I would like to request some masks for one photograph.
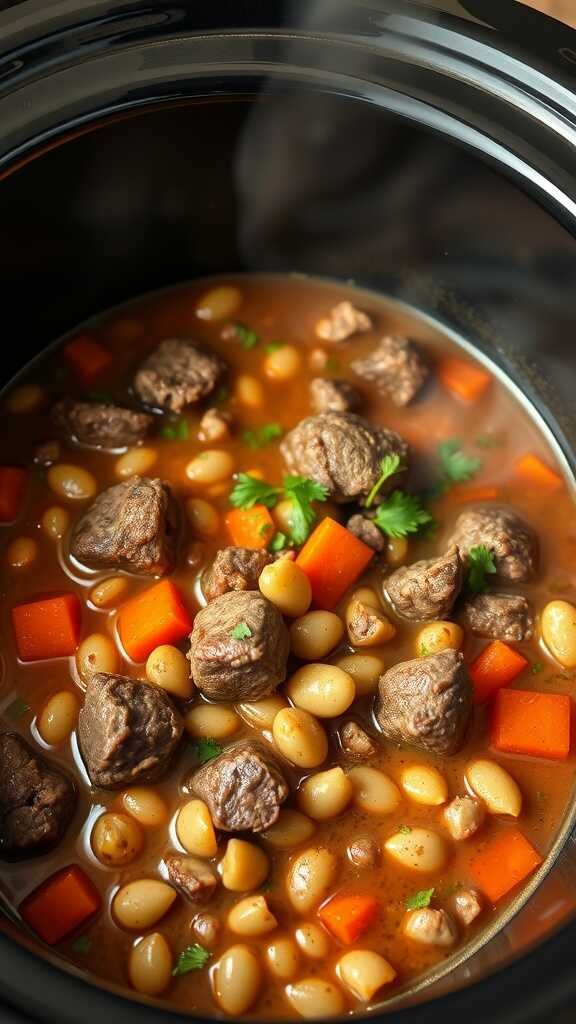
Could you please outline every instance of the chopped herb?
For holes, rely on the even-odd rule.
[[[252,637],[252,632],[250,628],[246,622],[240,622],[230,631],[230,635],[232,639],[240,640],[247,639]]]
[[[90,939],[86,936],[80,936],[71,943],[71,948],[74,952],[83,954],[87,954],[90,950],[92,944]]]
[[[175,966],[172,972],[173,976],[185,975],[191,971],[203,969],[212,955],[211,952],[206,949],[197,942],[186,947],[179,955]]]
[[[488,434],[477,437],[475,442],[477,446],[487,449],[499,447],[504,443],[504,438],[502,434]]]
[[[87,392],[87,397],[90,401],[98,403],[107,404],[111,404],[114,400],[113,396],[110,392],[104,391],[99,391],[95,390]]]
[[[385,481],[390,477],[397,473],[403,466],[401,457],[396,454],[387,454],[381,461],[380,467],[381,471],[380,475],[371,490],[365,502],[365,507],[368,508],[373,504],[375,498]]]
[[[31,710],[30,705],[26,703],[23,698],[17,697],[6,709],[6,715],[12,720],[16,721],[20,719]]]
[[[531,673],[535,675],[539,673],[543,670],[544,666],[541,662],[536,662],[532,664],[531,669]]]
[[[412,832],[412,828],[409,826],[405,824],[401,824],[398,829],[399,834],[409,834]]]
[[[217,757],[222,753],[224,748],[212,737],[201,737],[193,742],[192,745],[195,751],[198,761],[203,764]]]
[[[420,643],[419,648],[419,650],[420,656],[425,657],[429,654],[429,650],[426,644],[424,643]]]
[[[285,346],[284,342],[277,340],[273,340],[265,346],[265,351],[267,354],[271,354]]]
[[[467,584],[470,591],[475,594],[479,594],[484,592],[488,587],[487,575],[496,573],[496,567],[492,553],[485,545],[478,545],[471,548],[468,555],[469,566],[467,580]]]
[[[256,332],[239,322],[238,321],[235,325],[236,336],[244,349],[249,350],[255,347],[259,341],[259,337]]]
[[[189,436],[189,429],[187,420],[184,417],[175,421],[165,423],[161,426],[160,433],[162,437],[171,440],[180,440],[178,441],[188,440]]]
[[[386,535],[395,538],[400,538],[412,533],[417,533],[422,527],[434,522],[432,515],[422,506],[419,499],[400,490],[396,490],[386,497],[378,507],[373,522]]]
[[[259,536],[264,537],[274,528],[270,523],[263,523],[260,527],[258,531]]]
[[[328,496],[328,489],[316,481],[300,476],[288,475],[283,478],[284,493],[292,504],[291,519],[291,535],[295,545],[303,544],[316,520],[316,514],[312,506],[313,501],[325,502]]]
[[[466,455],[462,450],[458,439],[450,439],[441,443],[438,447],[438,453],[440,461],[442,474],[442,487],[444,491],[453,484],[470,480],[481,468],[481,460],[476,457]]]
[[[268,550],[273,553],[276,553],[284,550],[288,545],[288,537],[282,532],[277,532],[271,540],[268,546]]]
[[[256,504],[261,504],[269,508],[273,508],[281,494],[281,488],[269,484],[245,473],[238,473],[235,485],[230,495],[230,503],[236,507],[246,509],[252,508]]]
[[[253,430],[247,430],[243,432],[242,439],[251,449],[256,450],[281,437],[283,433],[283,428],[279,423],[271,422]]]
[[[332,356],[326,360],[325,367],[326,370],[335,372],[340,369],[340,361],[336,357]]]
[[[406,900],[405,905],[407,910],[416,910],[425,908],[429,906],[435,891],[434,888],[424,890],[420,890]]]

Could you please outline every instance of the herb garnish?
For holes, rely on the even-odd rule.
[[[163,438],[170,440],[180,440],[178,441],[188,440],[189,436],[189,429],[187,420],[184,418],[180,418],[180,419],[165,423],[161,426],[160,433]]]
[[[286,346],[284,342],[277,340],[273,340],[265,346],[265,351],[267,354],[271,354],[280,349]]]
[[[381,461],[380,466],[381,472],[376,482],[369,493],[364,506],[368,508],[372,505],[376,496],[386,480],[404,468],[401,457],[396,453],[392,454],[387,454]]]
[[[531,673],[535,675],[536,674],[540,673],[543,669],[544,667],[542,663],[538,661],[538,662],[533,663],[531,667]]]
[[[268,550],[272,553],[276,553],[284,550],[288,545],[288,537],[282,532],[277,532],[268,545]]]
[[[240,640],[247,639],[252,637],[252,631],[246,622],[242,621],[237,624],[230,632],[230,637],[233,639]]]
[[[172,972],[173,976],[178,976],[186,974],[191,971],[201,969],[205,966],[212,955],[211,952],[206,949],[197,942],[186,947],[179,955],[175,966]]]
[[[407,910],[416,910],[425,908],[429,906],[435,891],[434,888],[424,890],[420,890],[408,898],[405,902],[405,906]]]
[[[278,423],[272,422],[252,430],[247,430],[243,432],[242,439],[252,450],[256,450],[281,437],[283,433],[283,427]]]
[[[389,537],[400,538],[412,533],[417,533],[422,526],[431,525],[434,521],[433,516],[422,506],[420,500],[416,497],[400,490],[396,490],[386,497],[378,507],[373,521],[378,528]]]
[[[203,764],[217,757],[222,753],[224,748],[212,737],[201,737],[191,744],[195,750],[198,761]]]
[[[467,583],[469,589],[472,593],[477,594],[483,593],[488,587],[487,575],[495,574],[497,570],[492,553],[485,545],[478,545],[471,548],[468,554],[468,560],[469,566],[468,570]]]
[[[256,504],[264,505],[268,508],[273,508],[282,492],[281,488],[267,483],[246,473],[238,473],[235,485],[230,495],[230,501],[233,506],[244,509],[250,509]]]
[[[328,494],[327,488],[315,481],[302,476],[284,475],[282,487],[271,485],[247,474],[239,473],[235,485],[230,495],[230,501],[233,506],[246,509],[252,508],[255,504],[262,504],[272,509],[282,494],[292,503],[290,539],[297,545],[302,544],[307,538],[316,519],[316,514],[312,506],[313,501],[326,501]]]
[[[438,453],[440,461],[442,474],[442,489],[445,490],[455,483],[467,481],[474,477],[481,467],[481,460],[476,457],[466,455],[461,449],[459,439],[449,439],[438,445]]]
[[[249,350],[255,347],[258,343],[260,339],[256,332],[246,326],[242,323],[238,322],[234,325],[237,338],[244,349]]]

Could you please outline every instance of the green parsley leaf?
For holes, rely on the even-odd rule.
[[[193,742],[192,745],[196,753],[198,761],[203,764],[217,757],[222,753],[224,748],[212,737],[201,737]]]
[[[284,550],[288,545],[288,537],[282,532],[277,532],[268,545],[268,550],[273,553],[276,553]]]
[[[265,346],[265,351],[267,354],[271,354],[280,349],[286,346],[284,342],[278,340],[274,340]]]
[[[396,453],[394,454],[387,454],[381,461],[380,467],[381,471],[380,475],[370,492],[365,502],[365,507],[369,508],[374,501],[376,496],[384,483],[387,479],[397,473],[403,466],[401,457]]]
[[[532,664],[531,669],[531,673],[535,675],[539,673],[543,670],[544,666],[541,662],[536,662]]]
[[[412,832],[412,828],[409,826],[405,824],[401,824],[398,829],[399,834],[409,834]]]
[[[80,936],[71,943],[71,948],[74,952],[82,954],[86,954],[90,951],[92,943],[90,939],[86,936]]]
[[[230,495],[230,502],[235,507],[246,509],[252,508],[256,504],[262,504],[269,508],[273,508],[282,492],[281,489],[246,473],[239,473],[236,478],[236,483]]]
[[[237,640],[249,639],[252,635],[252,631],[246,622],[239,622],[230,632],[230,637]]]
[[[259,527],[258,532],[259,536],[264,537],[274,528],[270,523],[264,523]]]
[[[428,646],[424,643],[420,643],[419,648],[419,655],[422,657],[426,657],[429,653]]]
[[[417,533],[421,527],[431,524],[434,520],[432,516],[421,504],[418,498],[396,489],[388,496],[384,500],[378,507],[373,521],[384,534],[394,538],[400,538],[412,533]]]
[[[425,908],[429,906],[435,891],[434,888],[424,890],[420,890],[408,898],[405,902],[405,908],[408,910],[416,910]]]
[[[470,549],[468,556],[469,569],[468,567],[467,585],[470,591],[475,594],[483,593],[488,587],[487,575],[496,573],[496,567],[492,553],[485,545],[478,545]]]
[[[444,487],[449,486],[454,483],[467,481],[474,477],[481,467],[481,460],[475,457],[468,456],[460,449],[460,441],[456,439],[450,439],[441,443],[438,447],[438,453],[441,465]]]
[[[14,721],[16,721],[20,719],[31,710],[30,706],[22,697],[18,697],[10,703],[5,710],[5,714]]]
[[[195,943],[186,947],[179,955],[175,966],[172,972],[173,976],[185,975],[191,971],[202,969],[211,957],[212,953],[199,944]]]
[[[236,332],[236,336],[244,349],[249,350],[255,347],[258,343],[260,339],[256,332],[246,326],[242,323],[238,322],[234,325]]]
[[[242,439],[251,449],[256,450],[281,437],[283,433],[283,428],[279,423],[271,422],[253,430],[247,430],[243,432]]]
[[[185,418],[181,418],[174,421],[169,421],[163,424],[160,429],[160,433],[163,438],[170,440],[188,440],[189,436],[189,429],[187,420]]]
[[[316,481],[300,476],[288,475],[283,477],[283,485],[286,498],[292,503],[291,520],[291,537],[295,544],[303,544],[316,520],[316,514],[312,506],[313,501],[325,502],[328,496],[328,489]]]

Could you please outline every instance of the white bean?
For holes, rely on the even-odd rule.
[[[135,475],[144,476],[148,474],[155,464],[158,458],[158,452],[155,448],[149,447],[135,447],[127,450],[123,455],[118,458],[115,468],[116,475],[123,479],[127,479]]]
[[[89,472],[81,467],[68,464],[59,464],[49,467],[47,474],[47,481],[52,491],[62,498],[74,501],[83,501],[93,497],[97,491],[97,483],[95,477]]]
[[[245,840],[232,838],[228,842],[224,856],[220,863],[219,867],[224,887],[235,892],[242,892],[258,888],[265,880],[268,875],[270,868],[268,857],[261,848]]]
[[[376,692],[379,680],[384,671],[384,661],[376,656],[367,654],[350,654],[337,660],[336,665],[351,676],[355,682],[357,696],[363,696]]]
[[[199,498],[191,498],[186,501],[186,509],[188,517],[193,533],[206,537],[213,537],[218,534],[220,527],[220,516],[215,506],[206,500]]]
[[[231,931],[237,934],[248,937],[256,937],[273,931],[279,924],[269,908],[266,899],[263,895],[254,895],[243,899],[233,906],[228,915],[228,926]]]
[[[368,1002],[373,998],[377,991],[394,980],[397,972],[384,957],[370,950],[352,950],[341,957],[336,968],[337,974],[343,983],[356,998],[364,1002]]]
[[[112,608],[116,607],[128,587],[128,581],[125,577],[119,576],[110,577],[96,584],[92,590],[90,596],[92,603],[99,608]]]
[[[111,637],[102,633],[94,633],[85,638],[81,643],[77,651],[76,658],[79,675],[86,684],[94,674],[102,672],[107,673],[116,673],[120,666],[120,655]]]
[[[282,614],[293,618],[301,616],[308,610],[312,597],[311,586],[308,576],[295,562],[285,558],[281,558],[264,567],[260,575],[258,584],[261,592],[269,601],[277,607]]]
[[[233,316],[242,303],[242,293],[238,287],[231,285],[215,285],[199,297],[196,306],[196,316],[202,320],[215,321],[227,319]]]
[[[65,741],[76,726],[79,710],[79,700],[75,693],[67,690],[62,690],[52,695],[45,705],[38,719],[38,729],[43,740],[50,745],[58,745]]]
[[[237,732],[241,724],[240,719],[235,713],[231,706],[223,704],[212,704],[201,702],[190,709],[185,716],[184,720],[185,728],[191,736],[196,738],[209,737],[218,741],[228,739]]]
[[[264,403],[265,396],[262,383],[256,377],[246,374],[241,374],[236,378],[235,395],[240,403],[251,408],[260,408]]]
[[[41,520],[41,526],[45,533],[53,540],[58,540],[62,538],[68,529],[70,521],[70,516],[67,510],[58,506],[50,506],[43,514]]]
[[[408,797],[416,803],[428,806],[439,806],[447,800],[448,790],[446,781],[439,771],[433,766],[422,764],[406,766],[400,773],[400,785]]]
[[[250,702],[245,702],[236,706],[236,710],[243,720],[253,727],[264,731],[272,729],[274,720],[279,711],[287,707],[288,704],[284,697],[278,694],[274,694],[258,701]]]
[[[339,1015],[344,1012],[344,1002],[342,994],[336,986],[327,980],[317,977],[311,977],[287,985],[285,991],[287,1000],[295,1011],[303,1018],[315,1021]]]
[[[298,811],[288,808],[280,811],[277,821],[271,826],[260,834],[263,839],[276,849],[291,849],[307,841],[314,834],[316,826],[311,819]]]
[[[351,800],[353,791],[352,783],[339,766],[309,776],[301,783],[297,795],[298,803],[301,810],[311,818],[320,821],[328,820],[341,814]]]
[[[193,799],[184,804],[179,811],[176,821],[176,831],[179,841],[187,852],[197,856],[209,858],[215,856],[217,852],[217,839],[209,809],[203,801],[197,799]]]
[[[170,985],[172,975],[173,961],[172,951],[165,937],[159,931],[146,936],[133,947],[129,960],[129,975],[131,984],[136,991],[149,996],[157,996],[164,992]]]
[[[14,569],[27,569],[31,567],[38,554],[38,545],[34,539],[27,537],[20,537],[15,539],[9,544],[7,552],[7,561],[9,566]]]
[[[151,788],[134,786],[124,791],[121,796],[121,802],[125,810],[141,824],[145,827],[159,827],[167,821],[169,815],[167,807],[161,795]]]
[[[522,805],[522,795],[518,785],[509,772],[496,762],[484,759],[478,759],[467,765],[465,775],[467,784],[476,796],[483,802],[490,813],[507,815],[516,818],[520,815]]]
[[[571,669],[576,667],[576,607],[569,602],[562,600],[554,600],[546,604],[542,612],[540,622],[543,640],[550,653],[559,664],[566,668]]]
[[[415,647],[417,655],[422,657],[448,649],[461,650],[464,636],[462,628],[456,623],[446,620],[440,620],[428,623],[420,629],[416,636]]]
[[[254,952],[247,945],[235,945],[226,951],[215,966],[212,976],[214,994],[216,1001],[222,1010],[232,1016],[238,1016],[243,1014],[253,1005],[259,993],[262,981],[262,974],[259,961]]]
[[[176,899],[176,891],[165,882],[155,879],[146,878],[130,882],[120,888],[114,897],[112,907],[115,918],[122,927],[131,930],[138,930],[145,929],[154,925],[166,914]]]
[[[157,646],[150,654],[146,663],[146,675],[149,682],[156,685],[180,699],[187,700],[191,698],[193,688],[190,676],[190,665],[183,653],[177,648],[171,645],[165,644]]]
[[[340,617],[333,612],[321,610],[308,612],[295,620],[290,627],[291,650],[296,657],[309,661],[318,661],[322,659],[341,642],[344,630],[344,625]]]
[[[330,941],[325,930],[318,925],[310,922],[305,922],[296,929],[294,935],[297,943],[303,955],[312,960],[324,960],[328,955],[330,948]]]
[[[264,373],[272,380],[284,382],[290,380],[297,375],[301,367],[302,360],[300,351],[295,346],[286,344],[268,354],[264,363]]]
[[[353,788],[353,801],[355,806],[366,813],[378,815],[388,814],[394,811],[401,801],[401,793],[392,779],[382,771],[363,765],[359,765],[349,769],[348,776]]]
[[[317,767],[325,760],[328,749],[328,743],[326,735],[322,727],[312,715],[303,709],[289,707],[282,710],[276,715],[273,724],[273,736],[276,746],[282,755],[293,764],[302,768],[308,768]]]
[[[198,485],[208,485],[217,484],[229,479],[234,471],[234,459],[228,451],[216,449],[208,449],[196,455],[186,466],[185,471],[189,480]]]
[[[94,854],[103,864],[112,867],[122,867],[132,862],[142,851],[144,843],[143,835],[137,822],[128,815],[110,811],[104,813],[97,819],[91,834],[91,843]]]
[[[297,973],[300,966],[300,957],[298,948],[294,941],[290,938],[285,936],[280,936],[273,940],[268,946],[266,950],[266,959],[269,970],[273,976],[283,981],[290,981]]]
[[[409,832],[403,831],[394,834],[386,840],[384,847],[389,856],[405,869],[420,873],[436,873],[442,869],[447,859],[447,848],[444,839],[436,833],[428,829],[417,827],[412,827]]]
[[[292,675],[286,686],[287,695],[296,706],[318,717],[325,718],[337,717],[345,712],[353,702],[356,696],[356,688],[352,677],[337,666],[321,663],[310,663],[303,666]]]
[[[290,901],[295,909],[302,914],[308,914],[322,900],[336,879],[338,863],[337,856],[325,847],[318,846],[309,848],[296,856],[289,869],[287,880],[287,890]]]

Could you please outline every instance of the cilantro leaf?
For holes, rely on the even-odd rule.
[[[485,545],[478,545],[471,548],[468,555],[468,560],[469,566],[468,571],[467,582],[469,590],[475,594],[483,593],[488,587],[487,575],[496,573],[496,567],[492,553]]]
[[[213,738],[209,737],[201,737],[193,742],[192,745],[194,748],[199,762],[203,764],[217,757],[222,753],[224,748]]]
[[[249,350],[255,347],[258,343],[260,339],[256,332],[246,326],[242,323],[238,322],[234,325],[237,338],[244,349]]]
[[[179,955],[175,966],[172,972],[173,976],[185,975],[191,971],[201,969],[205,966],[212,955],[210,951],[206,949],[197,942],[186,947]]]
[[[265,346],[265,351],[267,354],[271,354],[280,349],[286,346],[284,342],[278,340],[274,340]]]
[[[20,719],[31,710],[30,705],[21,697],[16,697],[8,706],[5,711],[5,715],[14,721],[16,721]]]
[[[380,475],[371,490],[365,502],[365,507],[368,508],[373,504],[375,498],[385,481],[399,471],[403,466],[401,457],[396,453],[392,454],[387,454],[381,461],[380,467],[381,471]]]
[[[288,545],[288,537],[282,532],[277,532],[268,545],[268,550],[273,553],[276,553],[284,550]]]
[[[424,890],[420,890],[405,900],[405,908],[408,910],[416,910],[425,908],[429,906],[435,891],[434,888]]]
[[[274,507],[281,493],[281,489],[246,473],[239,473],[236,478],[236,483],[230,495],[230,501],[233,506],[245,509],[251,508],[256,504],[261,504],[269,508]]]
[[[250,638],[252,636],[252,632],[250,628],[247,623],[242,621],[237,624],[230,632],[230,637],[237,640],[241,640]]]
[[[418,498],[396,489],[378,506],[374,519],[375,525],[386,535],[395,538],[400,538],[412,533],[417,533],[421,527],[434,522],[432,515],[422,506]]]
[[[533,663],[531,667],[531,673],[535,675],[539,673],[543,670],[544,666],[541,662],[537,661],[537,662]]]
[[[286,498],[292,503],[291,520],[291,535],[295,545],[303,544],[316,520],[316,514],[312,506],[313,501],[325,501],[328,496],[328,489],[316,481],[298,475],[286,475],[283,479],[283,485]]]
[[[188,440],[189,436],[189,429],[187,420],[184,417],[179,419],[167,422],[161,426],[160,433],[163,438],[170,440]]]
[[[279,423],[271,422],[253,430],[247,430],[243,432],[242,439],[251,449],[256,450],[281,437],[283,433],[283,428]]]
[[[438,447],[438,453],[445,487],[455,483],[467,481],[474,477],[480,469],[482,464],[479,458],[467,455],[461,450],[459,439],[450,439],[441,443]]]

